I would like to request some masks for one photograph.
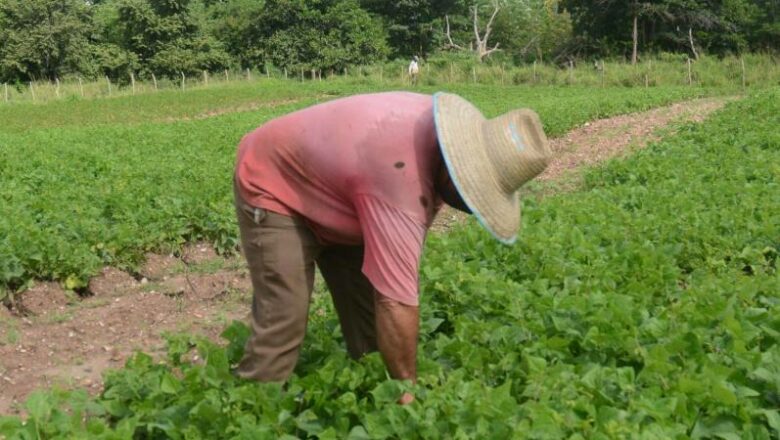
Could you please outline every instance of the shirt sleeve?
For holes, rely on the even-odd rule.
[[[368,195],[360,195],[355,201],[364,241],[364,258],[362,271],[378,292],[383,295],[406,305],[418,306],[418,269],[426,232],[426,226],[395,207],[375,197]]]

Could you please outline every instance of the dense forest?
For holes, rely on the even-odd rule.
[[[231,68],[339,69],[417,55],[424,58],[444,52],[457,52],[484,62],[500,61],[518,63],[539,60],[562,64],[572,59],[619,58],[635,63],[645,54],[668,52],[686,54],[694,60],[704,54],[716,56],[749,51],[776,52],[780,46],[780,0],[401,0],[395,1],[369,0],[0,0],[0,82],[16,82],[72,76],[126,78],[129,74],[171,76]]]

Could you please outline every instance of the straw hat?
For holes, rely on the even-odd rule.
[[[517,190],[544,170],[553,156],[538,115],[530,109],[515,110],[492,119],[487,120],[476,107],[457,95],[439,92],[434,95],[434,115],[439,145],[450,175],[460,195],[482,225],[495,237],[503,243],[511,244],[515,241],[520,222],[520,208]]]

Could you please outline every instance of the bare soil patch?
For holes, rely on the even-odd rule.
[[[0,414],[15,413],[28,394],[36,388],[53,386],[84,387],[97,394],[102,388],[102,373],[107,369],[120,367],[134,351],[162,354],[165,332],[184,331],[206,335],[216,340],[226,324],[235,319],[243,320],[249,310],[251,283],[239,257],[227,259],[216,255],[208,245],[187,246],[181,257],[170,255],[150,255],[142,271],[143,278],[139,281],[130,275],[113,268],[106,268],[89,283],[92,296],[83,298],[67,293],[56,283],[40,283],[23,293],[20,302],[25,308],[11,312],[4,308],[0,314],[0,408]]]
[[[600,162],[645,146],[652,142],[659,140],[672,124],[687,122],[701,122],[714,111],[723,107],[731,98],[706,98],[676,104],[644,112],[618,116],[586,123],[563,136],[550,141],[551,147],[556,157],[538,179],[542,181],[547,181],[559,178],[569,171]]]
[[[90,296],[82,297],[66,291],[57,283],[41,282],[22,294],[19,308],[12,313],[0,305],[0,414],[20,412],[20,404],[33,389],[50,386],[83,387],[95,393],[102,389],[102,372],[110,368],[119,368],[135,350],[160,354],[164,345],[163,332],[184,331],[206,335],[215,339],[227,323],[235,319],[246,319],[251,301],[251,284],[242,257],[226,258],[218,256],[209,245],[195,244],[185,248],[181,255],[150,255],[136,277],[113,268],[106,268],[89,283]],[[639,148],[658,138],[660,131],[676,121],[699,121],[726,103],[727,99],[703,99],[674,105],[651,111],[590,122],[551,142],[557,157],[540,179],[545,180],[558,179],[573,170],[614,156],[631,148]],[[468,216],[446,206],[435,219],[433,231],[447,231]],[[261,106],[281,104],[276,102],[257,104]]]

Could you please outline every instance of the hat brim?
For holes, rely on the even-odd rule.
[[[484,138],[483,127],[486,119],[482,113],[470,103],[457,95],[439,92],[433,95],[433,109],[438,141],[449,174],[459,194],[482,226],[502,243],[511,244],[516,241],[520,220],[520,205],[516,191],[509,193],[501,187],[494,174],[492,164],[485,149],[490,148]]]

